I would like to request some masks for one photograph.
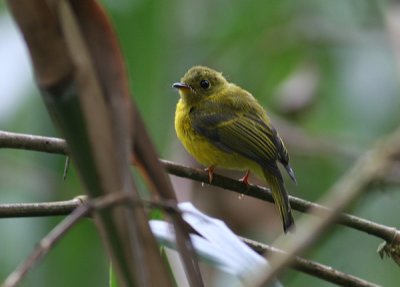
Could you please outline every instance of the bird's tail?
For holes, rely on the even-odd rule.
[[[294,229],[294,218],[293,218],[289,201],[288,194],[285,189],[282,177],[278,177],[267,170],[263,170],[264,176],[270,187],[272,194],[274,200],[279,212],[283,222],[283,227],[285,234],[289,228]]]

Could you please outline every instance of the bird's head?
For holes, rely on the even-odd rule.
[[[228,84],[227,80],[223,77],[221,73],[207,67],[201,66],[194,66],[186,72],[186,74],[182,77],[180,82],[172,84],[174,88],[178,89],[179,92],[183,100],[187,101],[189,103],[194,103],[206,98],[217,93],[222,89]]]

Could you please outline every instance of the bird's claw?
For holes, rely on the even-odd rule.
[[[215,168],[214,166],[210,166],[210,167],[205,168],[205,170],[208,174],[209,181],[210,185],[213,179],[214,168]]]
[[[246,174],[241,178],[238,180],[248,186],[249,185],[249,181],[248,181],[250,174],[250,170],[247,170]]]

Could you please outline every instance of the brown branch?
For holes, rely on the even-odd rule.
[[[65,141],[61,139],[48,137],[32,136],[23,134],[0,131],[0,148],[11,148],[31,150],[43,152],[65,154],[67,149]],[[395,238],[400,236],[400,230],[377,223],[355,216],[344,213],[339,216],[338,223],[351,228],[364,232],[382,239],[390,243]],[[268,188],[252,185],[248,186],[238,181],[221,175],[215,174],[211,185],[223,188],[227,190],[250,196],[266,201],[273,202],[272,194]],[[189,167],[165,160],[161,160],[167,172],[173,175],[190,179],[200,182],[208,182],[208,174],[202,170]],[[329,212],[330,208],[293,196],[289,197],[292,208],[301,212],[306,212],[312,208],[322,213]],[[4,211],[0,207],[0,217],[4,216]],[[34,215],[26,215],[29,216],[36,216]]]
[[[67,146],[65,140],[57,138],[31,135],[4,131],[0,131],[0,148],[7,148],[27,150],[58,154],[67,154]]]
[[[338,223],[343,225],[378,237],[386,241],[391,242],[396,236],[400,236],[400,230],[370,221],[350,214],[342,213],[339,217]],[[266,201],[273,202],[272,194],[269,188],[253,185],[247,186],[241,182],[215,173],[211,185],[220,187],[230,191],[234,191],[242,194]],[[162,160],[168,173],[181,177],[189,178],[201,182],[208,182],[208,173],[202,170],[188,167],[164,160]],[[293,196],[288,196],[293,209],[302,212],[306,212],[312,209],[317,211],[321,214],[331,212],[330,208]]]
[[[75,198],[71,200],[53,202],[27,203],[0,204],[0,218],[7,218],[30,217],[56,216],[66,215],[70,214],[74,209],[78,207],[82,200],[78,198]]]
[[[341,286],[356,287],[376,287],[381,285],[375,284],[354,276],[345,273],[334,269],[332,267],[321,264],[314,261],[309,260],[296,256],[291,266],[290,267],[296,270],[310,275],[321,279]],[[249,245],[252,249],[261,254],[270,253],[275,254],[279,256],[286,253],[284,251],[276,248],[244,237],[240,237],[242,241]]]

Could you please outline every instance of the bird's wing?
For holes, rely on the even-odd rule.
[[[227,152],[235,152],[258,163],[275,174],[279,172],[275,162],[280,159],[281,149],[285,149],[276,131],[256,110],[236,111],[230,108],[217,105],[214,106],[192,111],[191,119],[192,125],[196,132],[210,140],[216,146]]]

